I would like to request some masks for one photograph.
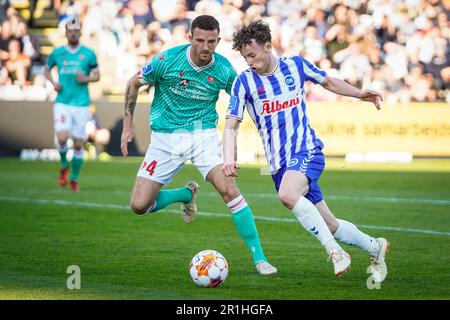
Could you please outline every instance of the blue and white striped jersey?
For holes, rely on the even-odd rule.
[[[272,173],[286,165],[294,154],[311,150],[318,146],[323,147],[322,141],[316,137],[315,131],[311,128],[306,112],[306,97],[304,87],[305,81],[311,81],[315,83],[323,83],[327,76],[326,72],[318,68],[306,60],[298,56],[288,58],[279,58],[278,67],[271,75],[260,75],[250,69],[245,70],[234,81],[227,113],[227,118],[232,117],[242,121],[245,107],[257,127],[263,143],[267,160]]]

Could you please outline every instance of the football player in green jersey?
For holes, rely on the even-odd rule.
[[[88,83],[98,81],[100,77],[99,70],[95,53],[90,49],[84,46],[80,45],[79,41],[81,34],[81,26],[78,17],[74,17],[69,19],[66,25],[66,36],[68,41],[67,45],[55,49],[48,58],[45,68],[45,74],[48,80],[52,83],[57,95],[53,109],[54,127],[57,139],[56,145],[61,157],[61,167],[59,181],[60,186],[66,186],[70,179],[70,190],[75,191],[79,191],[78,177],[83,163],[84,149],[84,143],[86,139],[85,127],[89,117],[90,98],[88,88]],[[73,156],[71,165],[70,176],[69,175],[69,164],[67,158],[68,149],[67,140],[71,136],[73,140]],[[54,80],[50,70],[57,66],[58,75],[58,79]]]
[[[155,92],[149,115],[151,131],[151,142],[138,172],[131,198],[130,207],[137,215],[144,215],[160,210],[175,202],[180,202],[182,215],[186,223],[190,223],[195,217],[197,210],[195,202],[198,184],[192,181],[182,188],[162,191],[162,187],[168,185],[187,160],[191,160],[206,180],[213,184],[231,212],[236,228],[250,250],[253,262],[258,272],[265,275],[276,273],[277,269],[268,262],[262,249],[252,212],[238,188],[233,177],[226,177],[220,169],[223,162],[221,149],[218,145],[217,128],[218,117],[216,108],[219,92],[223,89],[230,93],[231,87],[236,77],[236,73],[228,60],[214,51],[220,40],[219,35],[219,22],[212,16],[202,15],[193,20],[191,27],[190,44],[174,47],[156,56],[129,80],[126,87],[125,98],[123,128],[121,139],[121,149],[124,157],[128,154],[128,143],[134,139],[134,130],[132,124],[134,111],[140,87],[147,84],[155,85]]]

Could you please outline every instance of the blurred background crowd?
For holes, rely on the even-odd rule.
[[[81,43],[96,51],[102,79],[91,91],[94,98],[123,93],[127,79],[152,57],[163,50],[187,42],[190,21],[201,13],[215,16],[220,21],[222,41],[216,51],[228,57],[238,72],[246,68],[244,59],[231,49],[231,39],[236,27],[244,22],[262,17],[271,26],[274,49],[279,56],[301,55],[334,76],[341,78],[356,86],[381,91],[387,104],[415,102],[450,102],[450,23],[450,0],[218,0],[85,0],[25,1],[26,11],[20,10],[22,1],[0,0],[0,99],[51,100],[55,94],[45,79],[42,67],[52,48],[65,44],[64,23],[68,16],[79,15],[82,22],[82,34]],[[335,101],[342,98],[327,92],[319,86],[308,86],[307,91],[309,101]],[[54,14],[55,26],[42,28],[37,12],[39,8]]]

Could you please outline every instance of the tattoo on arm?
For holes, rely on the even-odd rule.
[[[126,118],[130,113],[132,117],[133,116],[138,94],[138,91],[135,86],[134,86],[129,82],[127,85],[125,95],[125,104],[124,108],[125,116]]]

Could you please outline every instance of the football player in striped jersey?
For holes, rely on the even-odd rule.
[[[377,109],[381,108],[382,96],[377,92],[370,90],[361,90],[337,78],[327,76],[326,72],[299,56],[276,58],[272,52],[270,27],[260,19],[240,27],[233,35],[233,49],[239,51],[250,67],[238,75],[233,84],[227,115],[224,137],[224,163],[222,169],[226,176],[236,176],[238,165],[236,161],[236,141],[237,129],[243,118],[245,108],[258,129],[264,147],[267,160],[275,186],[282,204],[293,212],[302,226],[321,242],[333,262],[335,274],[339,276],[350,268],[351,258],[335,240],[356,246],[368,252],[371,260],[370,268],[375,282],[381,282],[386,278],[387,270],[384,257],[388,250],[388,241],[383,238],[376,239],[362,232],[351,222],[335,218],[325,201],[318,183],[325,166],[325,159],[322,150],[324,145],[312,128],[306,113],[306,96],[304,87],[306,80],[321,85],[326,89],[341,95],[353,97],[373,103]]]

